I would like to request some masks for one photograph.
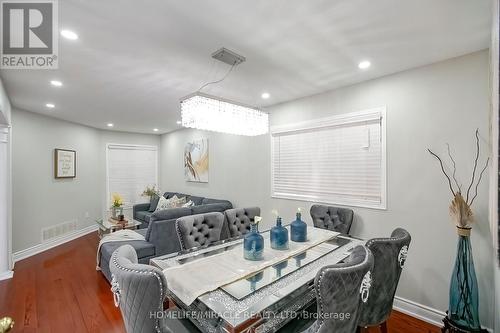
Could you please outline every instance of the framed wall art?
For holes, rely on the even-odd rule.
[[[72,150],[60,149],[55,149],[54,153],[55,179],[73,178],[77,177],[76,176],[76,151]]]

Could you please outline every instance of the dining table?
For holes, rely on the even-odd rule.
[[[314,279],[322,267],[337,264],[347,258],[356,246],[365,244],[364,240],[323,229],[308,227],[310,238],[316,238],[303,244],[294,244],[290,241],[290,249],[279,252],[270,249],[270,231],[265,231],[261,233],[265,241],[264,259],[261,263],[251,261],[235,260],[236,256],[243,256],[243,237],[224,240],[205,246],[166,255],[151,259],[150,264],[157,267],[163,271],[167,280],[167,294],[169,299],[201,332],[212,333],[224,332],[229,333],[255,333],[275,332],[295,319],[299,319],[301,312],[315,304],[316,298],[314,287]],[[234,271],[241,271],[244,276],[223,273],[228,270],[226,261],[234,261]],[[211,275],[216,276],[219,269],[221,277],[218,285],[210,279]]]

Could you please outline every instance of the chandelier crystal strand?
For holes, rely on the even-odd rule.
[[[181,104],[182,126],[186,127],[238,135],[251,136],[255,136],[268,133],[269,129],[269,115],[257,109],[237,104],[214,97],[206,94],[197,93],[182,100]]]

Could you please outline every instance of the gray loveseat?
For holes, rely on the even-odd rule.
[[[148,227],[136,230],[146,238],[142,240],[105,243],[101,246],[100,259],[100,266],[106,278],[111,282],[111,275],[109,269],[109,261],[113,252],[122,245],[126,244],[130,244],[136,251],[139,263],[148,264],[150,259],[158,256],[181,251],[181,246],[175,228],[175,223],[177,219],[184,216],[200,214],[211,212],[223,212],[233,207],[231,202],[226,200],[220,200],[193,196],[172,192],[167,192],[163,195],[168,198],[177,194],[177,197],[186,196],[196,204],[188,208],[175,208],[163,210],[153,213],[148,211],[150,204],[140,204],[134,206],[134,218],[142,222]],[[142,218],[148,219],[148,222],[139,219]]]

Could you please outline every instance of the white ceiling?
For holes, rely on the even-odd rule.
[[[60,38],[59,70],[4,70],[0,72],[15,107],[103,129],[109,121],[115,124],[114,130],[151,133],[153,128],[159,128],[161,133],[177,129],[176,120],[180,119],[179,98],[197,90],[203,83],[221,77],[230,66],[211,60],[211,53],[223,46],[246,56],[247,61],[236,68],[222,84],[208,87],[204,92],[252,105],[267,106],[480,50],[488,47],[490,36],[491,0],[308,0],[155,0],[138,1],[59,0],[59,28],[74,30],[80,37],[76,42]],[[365,59],[372,61],[372,67],[365,72],[357,68],[358,61]],[[65,85],[60,88],[50,87],[49,80],[60,79]],[[259,97],[265,90],[272,95],[265,102]],[[50,101],[57,107],[49,111],[43,106]]]

